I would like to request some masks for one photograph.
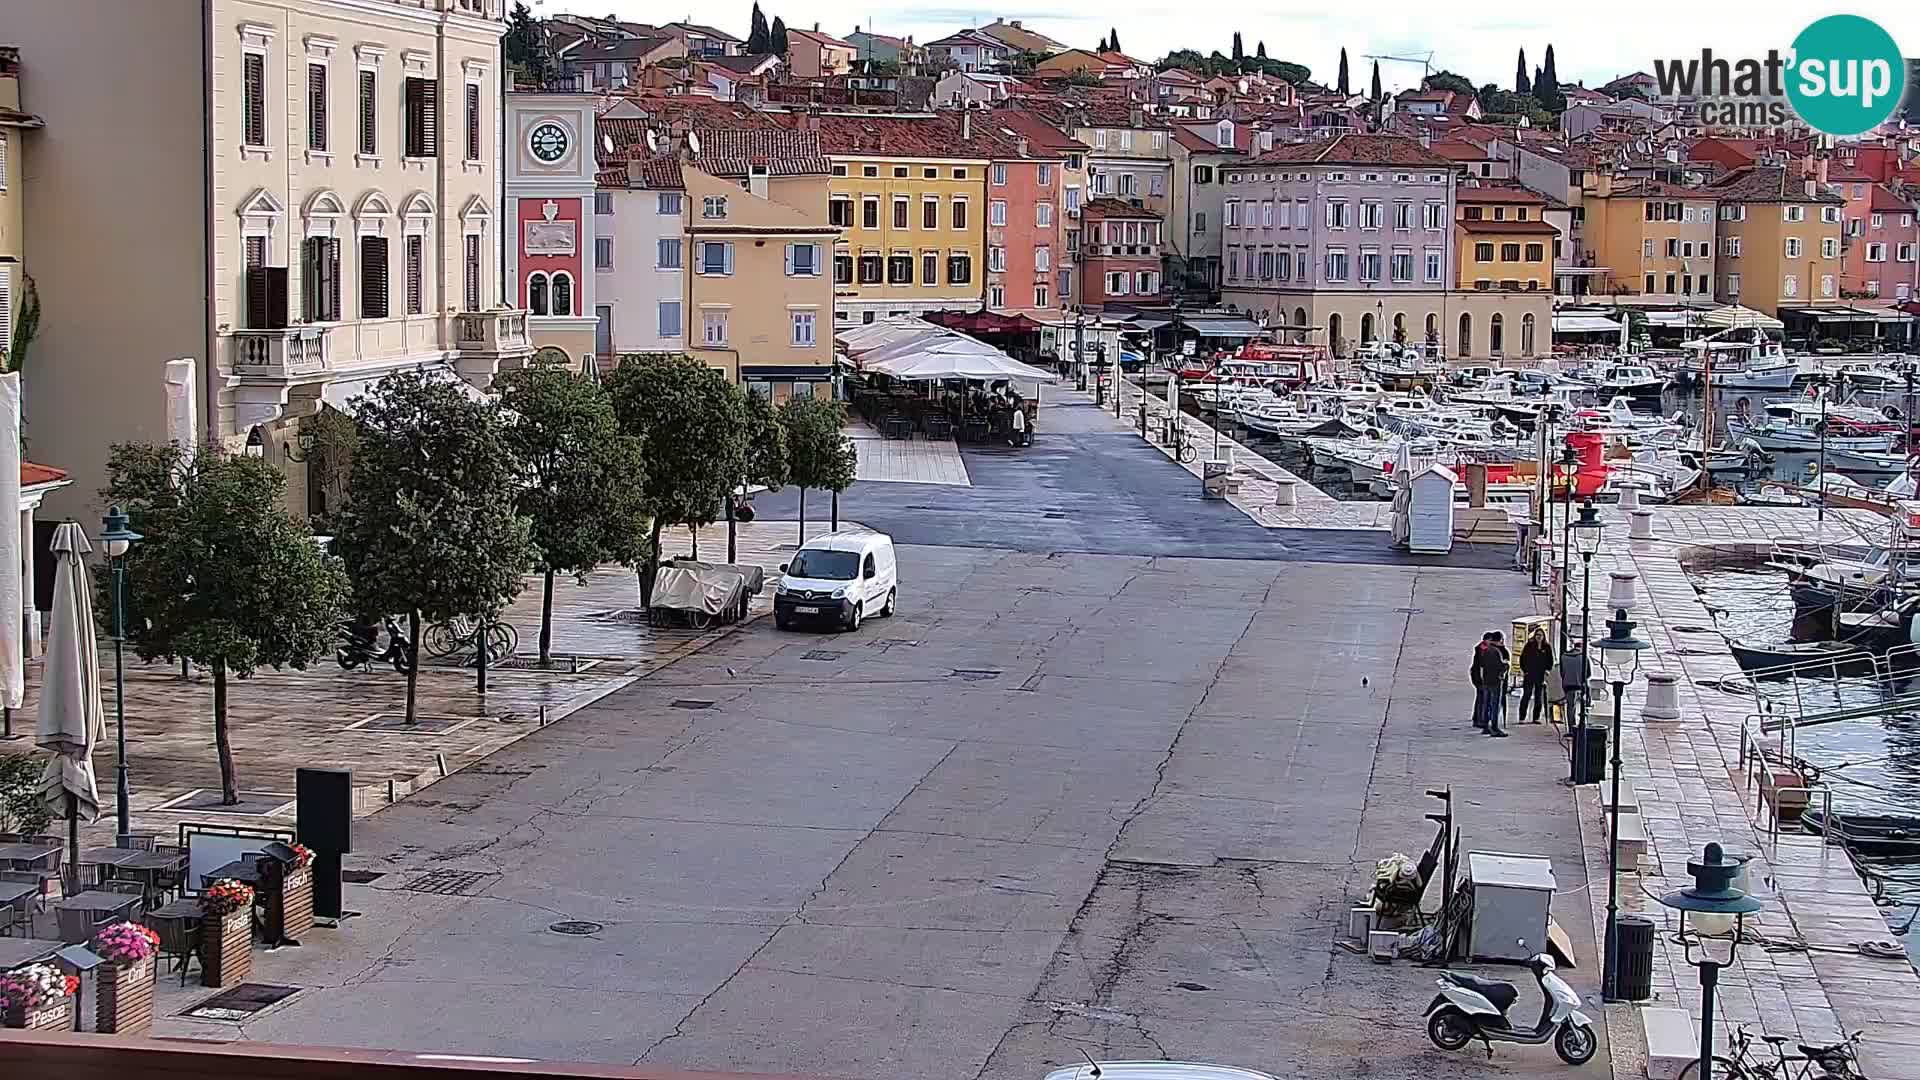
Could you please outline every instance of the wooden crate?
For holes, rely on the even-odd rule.
[[[102,965],[97,978],[96,1029],[101,1033],[137,1035],[149,1033],[153,1024],[156,963],[152,956],[129,965]]]
[[[251,908],[243,908],[220,916],[208,916],[202,926],[202,984],[209,987],[224,987],[242,982],[251,974],[252,942]]]
[[[61,998],[57,1003],[46,1005],[31,1013],[23,1013],[19,1010],[9,1009],[0,1014],[0,1026],[21,1029],[54,1030],[72,1030],[74,1022],[75,999],[71,994]]]

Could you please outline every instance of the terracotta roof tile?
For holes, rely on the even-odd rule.
[[[1113,217],[1160,220],[1162,215],[1149,208],[1134,205],[1112,197],[1096,197],[1083,204],[1083,210],[1091,217],[1109,218]]]
[[[1781,166],[1748,165],[1734,170],[1713,183],[1709,189],[1719,198],[1729,201],[1756,203],[1844,203],[1845,199],[1829,189],[1816,187],[1812,195],[1807,192],[1805,179],[1795,171]]]
[[[1071,153],[1084,154],[1089,148],[1036,114],[1016,108],[1001,108],[993,111],[988,122],[1003,128],[1014,137],[1027,139],[1031,150],[1056,155]]]
[[[1422,147],[1417,140],[1392,136],[1347,134],[1305,143],[1279,146],[1252,159],[1255,164],[1315,163],[1322,164],[1432,166],[1451,167],[1451,163]]]
[[[693,129],[701,144],[700,153],[694,156],[693,163],[705,172],[724,178],[747,177],[750,164],[766,164],[770,176],[828,175],[832,168],[822,152],[820,139],[811,133],[780,129],[709,128],[696,125]],[[635,119],[603,118],[596,123],[596,133],[612,141],[613,151],[608,152],[603,142],[596,155],[603,166],[623,163],[638,149],[644,154],[647,123]]]
[[[1463,185],[1456,188],[1456,201],[1460,203],[1540,205],[1546,205],[1547,199],[1539,193],[1523,187],[1511,185]]]
[[[1902,197],[1884,185],[1876,184],[1870,191],[1869,211],[1882,212],[1909,213],[1914,211],[1914,203],[1910,200]]]
[[[1558,231],[1553,225],[1543,220],[1510,221],[1483,220],[1461,220],[1456,223],[1462,231],[1475,234],[1501,233],[1551,235],[1557,235]]]
[[[1429,149],[1436,155],[1452,161],[1483,161],[1491,159],[1485,147],[1460,139],[1446,139],[1433,142]]]
[[[70,475],[64,470],[39,464],[30,461],[22,460],[20,468],[20,482],[23,487],[53,483],[68,479]]]
[[[791,113],[788,118],[795,125],[817,118],[819,144],[824,154],[837,155],[912,158],[1010,158],[1019,156],[1016,141],[995,122],[998,112],[974,112],[966,123],[967,137],[962,138],[963,116],[952,111],[929,115],[823,114],[813,118]]]

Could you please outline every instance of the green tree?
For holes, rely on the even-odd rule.
[[[854,482],[857,462],[854,447],[843,431],[846,417],[844,408],[838,401],[796,395],[780,407],[779,417],[786,434],[790,466],[790,481],[799,487],[800,542],[805,540],[805,496],[808,489],[824,489],[838,494]]]
[[[785,58],[788,54],[789,50],[788,30],[781,16],[774,16],[769,33],[769,52],[773,55]]]
[[[228,679],[248,677],[261,666],[305,668],[331,652],[348,586],[340,561],[322,551],[309,531],[284,508],[285,480],[277,468],[265,461],[208,447],[189,449],[173,446],[117,445],[110,452],[104,500],[122,506],[145,539],[129,551],[126,586],[138,618],[126,622],[127,639],[141,659],[190,660],[212,671],[214,734],[225,806],[239,801],[228,723]],[[111,626],[111,575],[99,577],[101,617]]]
[[[0,370],[18,372],[23,370],[32,343],[37,336],[41,315],[41,307],[34,278],[30,275],[23,275],[24,288],[14,321],[10,346],[0,357]]]
[[[46,762],[46,756],[35,754],[0,754],[0,829],[17,834],[38,834],[44,832],[51,820],[50,809],[42,791],[41,783]]]
[[[1349,66],[1347,52],[1344,46],[1340,52],[1336,89],[1337,93],[1344,97],[1350,95]]]
[[[1107,51],[1118,52],[1122,49],[1117,33],[1117,29],[1109,29]]]
[[[1377,112],[1383,102],[1383,94],[1378,61],[1375,60],[1372,67],[1370,90],[1370,99],[1376,109],[1376,120],[1378,119]]]
[[[749,37],[745,46],[745,52],[750,55],[765,55],[771,50],[771,32],[766,18],[756,0],[751,11]]]
[[[1560,88],[1553,45],[1549,44],[1546,51],[1540,77],[1534,84],[1534,93],[1544,108],[1551,113],[1558,113],[1565,110],[1565,98]]]
[[[1492,103],[1496,96],[1504,92],[1495,83],[1489,83],[1480,87],[1475,94],[1483,114],[1490,112],[1492,108]]]
[[[509,28],[502,42],[503,54],[508,65],[523,72],[534,86],[544,85],[550,73],[543,31],[525,3],[516,0],[509,16]]]
[[[1439,70],[1423,79],[1422,88],[1429,90],[1449,90],[1459,94],[1474,95],[1475,89],[1472,83],[1464,77],[1447,70]]]
[[[1006,63],[1007,70],[1014,74],[1032,74],[1037,68],[1038,63],[1047,59],[1050,54],[1043,52],[1023,50],[1012,54]]]
[[[1265,60],[1268,58],[1263,39],[1257,43],[1256,52],[1256,57],[1261,60]]]
[[[300,425],[300,440],[308,477],[309,495],[309,524],[317,534],[333,535],[336,514],[344,507],[351,474],[354,451],[358,441],[358,427],[353,418],[332,408],[322,408],[320,412],[303,420]]]
[[[743,393],[720,372],[689,356],[656,353],[628,355],[606,379],[622,431],[638,439],[646,462],[645,498],[652,516],[649,539],[638,573],[642,608],[649,607],[658,567],[660,533],[668,525],[683,524],[696,528],[714,522],[746,470],[746,409]]]
[[[1523,46],[1518,52],[1513,92],[1521,94],[1531,94],[1532,86],[1529,76]]]
[[[1232,36],[1231,51],[1231,58],[1237,64],[1246,58],[1243,46],[1241,32],[1235,31]]]
[[[1064,80],[1067,85],[1077,87],[1096,87],[1102,85],[1101,79],[1096,75],[1083,69],[1077,69]]]
[[[1098,43],[1095,51],[1099,53],[1104,53],[1109,51],[1109,47],[1107,38],[1103,36]]]
[[[452,385],[414,370],[385,376],[357,405],[360,431],[351,474],[351,490],[336,539],[353,584],[355,604],[363,616],[406,613],[412,654],[407,673],[406,718],[412,724],[415,714],[420,633],[423,621],[441,622],[465,615],[490,624],[519,591],[535,555],[528,521],[516,508],[517,486],[522,480],[497,409],[476,401]]]
[[[542,668],[551,665],[553,588],[556,573],[583,575],[605,562],[637,563],[644,554],[647,517],[644,502],[644,464],[638,441],[620,431],[609,394],[585,374],[558,367],[529,367],[507,373],[497,380],[506,442],[520,469],[517,509],[528,518],[543,588],[538,654]]]

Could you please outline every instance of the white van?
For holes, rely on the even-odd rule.
[[[781,565],[781,578],[774,583],[774,609],[776,626],[783,630],[802,620],[825,622],[851,631],[868,615],[890,616],[895,612],[898,580],[894,548],[890,535],[866,530],[843,530],[811,538],[797,551],[791,563]]]

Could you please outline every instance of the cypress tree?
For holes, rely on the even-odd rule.
[[[1232,36],[1231,57],[1237,64],[1245,58],[1241,32],[1235,31]]]
[[[750,31],[745,51],[751,55],[764,55],[769,52],[771,45],[771,35],[767,20],[756,0],[750,16]]]
[[[1263,40],[1257,43],[1256,54],[1257,59],[1266,60],[1268,56]]]
[[[773,19],[769,34],[769,53],[776,56],[785,57],[789,50],[789,45],[786,27],[781,16],[777,16]]]
[[[1117,29],[1110,28],[1108,39],[1108,51],[1119,52],[1121,48],[1117,34]]]
[[[1531,85],[1528,77],[1524,49],[1521,47],[1518,54],[1514,90],[1518,94],[1531,94]]]
[[[1350,96],[1349,66],[1347,52],[1343,46],[1340,53],[1336,90],[1341,96]]]

